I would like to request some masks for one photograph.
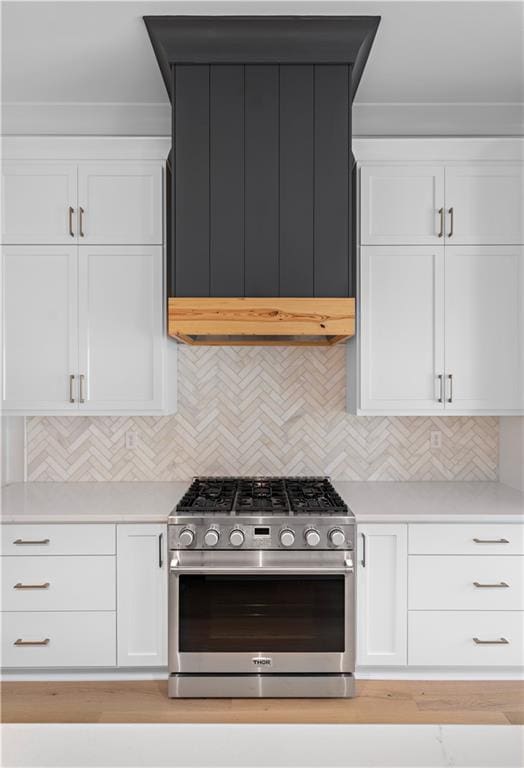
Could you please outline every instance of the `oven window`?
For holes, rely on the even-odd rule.
[[[325,576],[254,576],[180,575],[179,580],[179,647],[181,652],[251,652],[256,651],[289,652],[344,652],[344,630],[345,596],[343,575]]]

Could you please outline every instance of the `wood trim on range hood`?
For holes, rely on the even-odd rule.
[[[254,346],[329,346],[349,338],[355,334],[355,298],[315,298],[306,297],[296,298],[216,298],[212,297],[196,298],[170,297],[168,301],[168,335],[180,341],[190,345]]]

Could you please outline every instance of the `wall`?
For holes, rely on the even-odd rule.
[[[500,481],[517,489],[524,491],[524,417],[504,417],[500,419]]]
[[[346,370],[344,346],[322,349],[274,348],[195,348],[179,347],[179,411],[173,417],[32,417],[27,422],[28,480],[185,480],[196,474],[329,474],[335,479],[360,480],[497,480],[499,418],[417,417],[350,417],[345,411]],[[138,447],[132,451],[125,448],[125,432],[138,431]],[[430,449],[430,431],[442,431],[442,448]]]

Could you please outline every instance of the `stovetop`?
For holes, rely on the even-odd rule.
[[[177,505],[174,514],[178,516],[193,515],[204,516],[265,516],[326,515],[346,516],[350,514],[346,505],[327,477],[202,477],[194,479],[189,489]]]

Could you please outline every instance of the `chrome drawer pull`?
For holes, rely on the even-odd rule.
[[[485,584],[475,581],[473,583],[476,588],[509,588],[509,584],[503,581],[502,581],[498,583]]]
[[[495,644],[509,644],[509,640],[503,637],[499,639],[493,640],[481,640],[478,638],[474,637],[473,640],[475,644],[481,645],[488,644],[488,645]]]
[[[504,538],[496,539],[485,539],[473,538],[474,543],[485,544],[508,544],[509,542],[508,540]]]
[[[18,590],[33,589],[45,589],[49,588],[50,584],[49,582],[46,582],[42,584],[25,584],[19,583],[15,584],[13,588]]]
[[[50,543],[50,538],[45,538],[47,539],[37,540],[29,540],[17,539],[13,541],[13,544],[18,545],[45,545]]]
[[[45,646],[49,644],[51,639],[46,638],[43,640],[36,641],[32,641],[17,639],[14,643],[15,646]]]

